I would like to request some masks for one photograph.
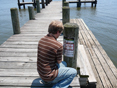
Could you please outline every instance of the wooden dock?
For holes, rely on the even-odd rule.
[[[97,0],[82,0],[70,1],[70,0],[66,2],[71,3],[77,3],[77,7],[81,7],[81,4],[84,3],[91,3],[91,7],[92,5],[92,8],[94,3],[96,8]]]
[[[36,0],[33,0],[29,2],[25,2],[25,0],[22,0],[22,3],[21,0],[18,0],[18,6],[20,10],[22,5],[25,10],[25,5],[30,4],[34,6],[35,9],[36,7],[36,3],[37,5]],[[42,8],[45,8],[45,3],[47,5],[53,0],[44,0],[46,1],[42,0],[38,3],[42,4]]]
[[[41,38],[47,34],[49,24],[54,20],[59,20],[59,22],[62,18],[62,2],[57,2],[57,1],[55,2],[51,2],[48,6],[41,10],[41,13],[36,14],[35,18],[36,18],[35,20],[31,20],[29,21],[21,27],[21,34],[17,34],[12,36],[0,46],[0,88],[6,88],[4,87],[11,88],[45,88],[45,85],[42,84],[40,80],[40,78],[37,71],[37,67],[36,63],[37,59],[37,50],[38,42],[40,39]],[[80,86],[78,79],[78,77],[76,77],[73,81],[70,86],[79,88]],[[60,38],[57,40],[61,42],[62,42],[63,38],[61,35]]]
[[[71,22],[76,23],[79,25],[80,29],[79,39],[79,43],[84,46],[85,50],[89,60],[94,73],[97,81],[97,87],[95,88],[117,88],[117,69],[112,62],[104,50],[101,46],[99,42],[97,40],[93,34],[88,28],[82,19],[73,19],[75,20],[71,20]]]
[[[37,18],[35,20],[31,20],[29,21],[21,27],[21,34],[16,34],[12,36],[0,46],[0,88],[44,88],[44,86],[40,81],[40,79],[36,70],[37,66],[36,67],[37,55],[37,47],[39,39],[46,35],[47,34],[48,26],[52,20],[61,20],[62,18],[62,2],[60,1],[53,1],[44,9],[41,10],[41,13],[36,14],[35,18]],[[88,59],[91,65],[92,70],[93,68],[94,75],[97,81],[96,88],[117,88],[117,70],[110,59],[97,40],[93,34],[88,28],[82,19],[72,19],[71,22],[76,23],[78,24],[80,29],[79,34],[79,44],[84,46]],[[80,83],[78,83],[79,77],[75,77],[75,78],[71,84],[72,88],[80,88]],[[63,38],[61,35],[58,40],[58,41],[63,42]],[[87,87],[88,88],[92,87],[91,83],[90,85],[89,83]]]

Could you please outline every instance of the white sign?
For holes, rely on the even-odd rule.
[[[74,57],[74,39],[73,38],[71,39],[64,38],[64,55],[68,57]]]

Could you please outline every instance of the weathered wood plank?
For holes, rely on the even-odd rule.
[[[45,87],[43,86],[48,87],[48,86],[43,84],[40,78],[41,77],[36,77],[32,76],[34,77],[0,77],[0,85],[3,86],[15,86],[28,87],[32,87],[30,86],[35,87],[35,86],[38,87]],[[79,82],[78,81],[78,77],[75,77],[70,85],[71,86],[79,88],[80,86]]]
[[[3,44],[0,46],[0,48],[11,48],[20,49],[18,48],[23,49],[30,49],[28,48],[33,49],[37,49],[37,44],[32,44],[28,45],[30,44],[25,45],[27,44],[23,45],[16,45],[18,44],[15,45]]]
[[[95,41],[96,44],[99,50],[99,52],[102,52],[100,53],[104,56],[103,57],[108,65],[109,67],[112,71],[115,76],[116,80],[117,78],[117,70],[113,63],[112,62],[109,57],[106,53],[104,49],[102,48],[100,44],[95,37],[90,31],[89,33],[92,38],[94,42]],[[84,26],[86,27],[88,26]],[[84,23],[84,25],[85,25],[85,24]],[[88,29],[89,28],[87,28],[87,29]]]
[[[88,72],[89,77],[88,78],[89,83],[92,84],[97,83],[96,79],[93,72],[90,64],[87,56],[83,45],[79,45],[79,53],[78,54],[82,56],[81,60],[83,61],[85,65]]]
[[[92,45],[94,45],[92,47],[94,51],[98,57],[99,61],[102,66],[105,73],[110,82],[110,83],[113,87],[117,86],[115,85],[117,82],[117,81],[111,70],[108,65],[105,61],[105,59],[103,57],[102,51],[99,51],[99,50],[96,44],[93,40],[91,36],[89,35],[91,37],[87,37]],[[91,30],[88,29],[87,31],[89,32]],[[102,45],[97,45],[100,46]],[[83,26],[85,27],[85,25]],[[85,28],[85,29],[86,29],[87,28]],[[96,38],[95,37],[95,39],[96,39]],[[111,60],[110,59],[110,61],[111,61]],[[107,72],[108,72],[108,73],[107,74]],[[110,77],[110,75],[111,75],[111,76]]]
[[[24,77],[29,76],[34,76],[39,77],[39,75],[36,69],[24,69],[20,68],[22,69],[0,69],[0,77],[19,77],[19,76],[21,77],[26,76]]]
[[[14,57],[0,57],[0,61],[3,62],[3,61],[7,61],[10,62],[8,61],[12,62],[14,61],[15,62],[36,62],[37,61],[37,57],[16,57],[12,56]]]
[[[89,38],[88,34],[86,34],[88,39]],[[89,41],[89,39],[87,41]],[[96,62],[95,60],[94,62]],[[107,75],[108,73],[106,73]],[[85,28],[82,28],[85,29]],[[93,45],[92,43],[90,42]],[[108,77],[107,80],[108,80]],[[95,51],[93,50],[93,51]],[[88,31],[89,31],[89,30]],[[95,38],[96,39],[96,38]],[[90,50],[91,51],[91,50]],[[94,59],[93,59],[94,60]],[[110,83],[110,82],[109,82]],[[114,83],[115,84],[115,83]],[[115,85],[116,86],[116,85]]]
[[[10,68],[15,69],[37,69],[37,67],[36,63],[29,62],[31,63],[27,62],[13,62],[15,61],[11,62],[9,62],[3,61],[5,62],[0,62],[0,68],[3,69],[12,69]]]
[[[17,52],[13,51],[15,52],[0,52],[0,56],[3,57],[14,57],[12,56],[17,57],[36,57],[37,55],[37,53],[29,53],[21,52],[23,53],[19,52],[21,53]]]
[[[20,49],[12,48],[0,48],[0,52],[21,52],[24,53],[22,52],[27,53],[37,53],[37,49],[30,49],[30,46],[29,49],[22,49],[18,48]]]
[[[99,73],[98,73],[93,60],[92,61],[92,57],[94,60],[95,56],[92,56],[92,55],[88,46],[87,45],[86,40],[84,40],[84,37],[81,30],[83,30],[80,23],[78,22],[80,21],[78,21],[74,19],[74,20],[71,21],[77,23],[78,23],[78,24],[80,28],[79,36],[80,44],[83,44],[85,48],[85,50],[87,54],[89,60],[92,66],[92,68],[95,74],[97,81],[97,88],[104,88],[102,81],[99,79],[101,79],[99,75]],[[101,71],[100,70],[100,72],[101,72]],[[103,74],[102,73],[102,75],[103,75]]]
[[[98,56],[96,55],[94,50],[93,50],[92,46],[95,46],[93,44],[88,41],[92,39],[87,39],[90,38],[89,34],[87,33],[88,32],[83,30],[86,29],[82,27],[84,27],[83,24],[80,23],[80,21],[78,21],[81,25],[82,30],[81,31],[82,34],[84,38],[84,40],[86,44],[87,48],[89,48],[89,51],[92,57],[92,59],[94,62],[97,70],[100,78],[101,80],[99,81],[102,81],[104,87],[112,87],[112,86],[109,81],[107,77],[101,64],[99,60],[98,61]]]

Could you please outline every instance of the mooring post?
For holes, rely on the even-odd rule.
[[[29,16],[29,20],[35,20],[34,9],[33,7],[29,6],[28,5]]]
[[[45,8],[45,5],[44,0],[42,0],[42,8]]]
[[[65,1],[63,4],[63,6],[68,6],[69,8],[69,3]]]
[[[64,2],[66,2],[66,0],[62,0],[62,6],[64,6]]]
[[[81,0],[78,0],[77,7],[81,7]]]
[[[23,6],[24,10],[25,8],[25,3]],[[24,2],[24,0],[21,1]]]
[[[95,6],[96,8],[97,1],[98,0],[95,0]]]
[[[94,3],[92,1],[91,6],[92,8]]]
[[[70,8],[68,6],[64,6],[62,9],[63,13],[62,11],[62,18],[63,20],[62,19],[63,23],[64,24],[70,21]]]
[[[65,24],[64,25],[64,30],[63,34],[64,36],[64,61],[67,63],[68,67],[72,67],[76,69],[77,65],[77,56],[78,50],[77,52],[78,48],[78,42],[79,28],[77,24],[75,23],[67,23]]]
[[[46,1],[46,7],[48,4],[48,0],[44,0]]]
[[[14,34],[19,34],[20,32],[20,26],[19,21],[18,12],[17,8],[12,8],[10,9],[11,13],[11,16],[13,29]]]
[[[33,5],[35,9],[36,7],[36,0],[34,0]]]
[[[40,13],[40,0],[36,0],[37,9],[37,13]]]
[[[20,0],[18,0],[18,5],[19,9],[21,9],[20,4]]]

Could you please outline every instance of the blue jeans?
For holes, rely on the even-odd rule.
[[[59,64],[57,64],[59,69],[58,72],[59,70],[58,75],[53,81],[49,82],[50,83],[54,84],[52,88],[68,88],[73,79],[76,75],[77,73],[76,69],[68,67],[65,66],[67,66],[66,62],[63,61]]]

